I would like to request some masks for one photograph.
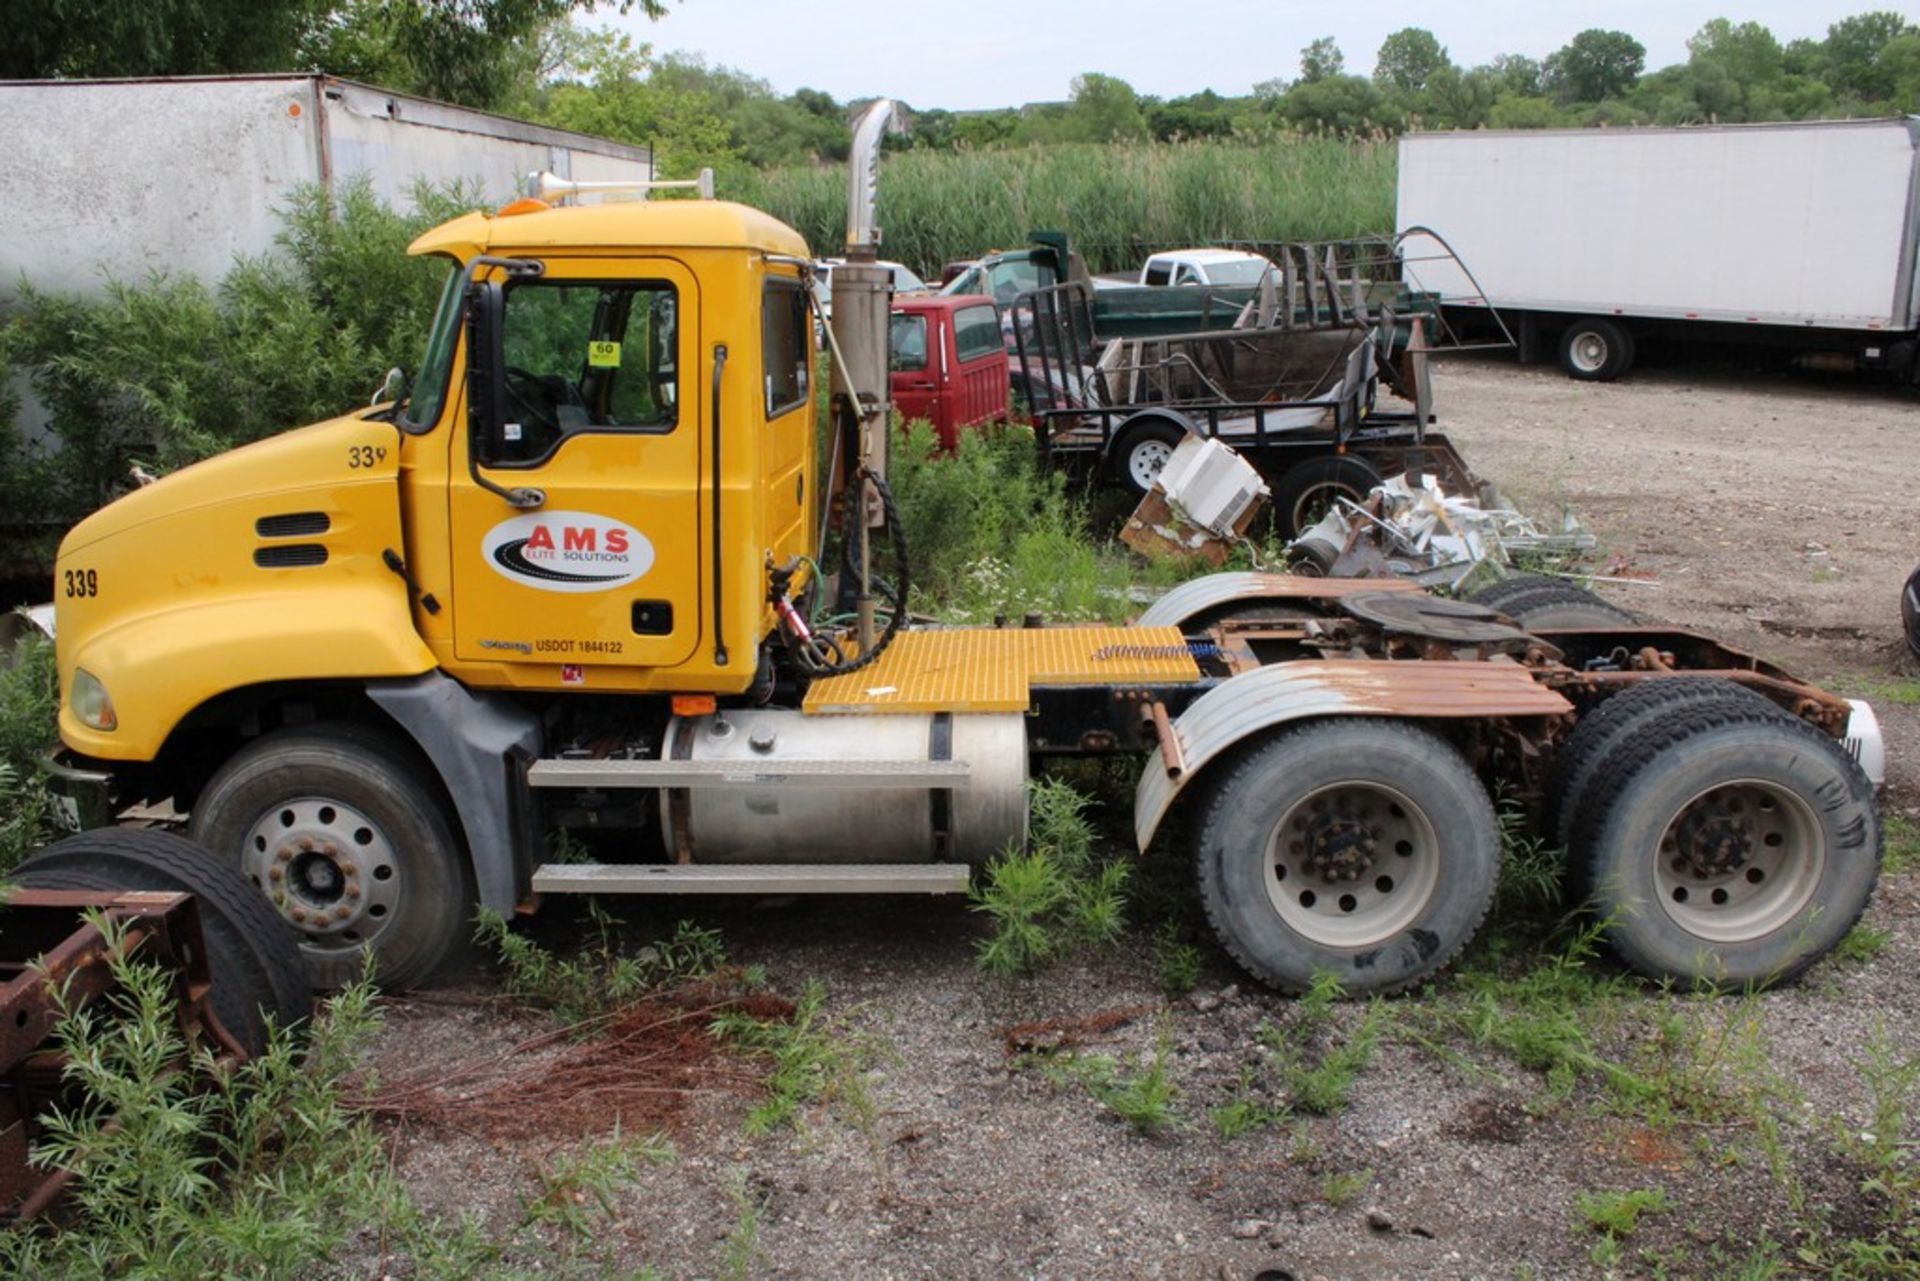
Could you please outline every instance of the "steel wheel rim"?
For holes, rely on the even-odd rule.
[[[327,953],[357,950],[381,935],[398,913],[402,892],[401,865],[391,842],[379,825],[357,808],[333,798],[308,796],[281,801],[261,814],[248,831],[242,851],[241,869],[266,896],[289,926],[300,933],[303,948]]]
[[[1128,461],[1130,477],[1141,490],[1150,490],[1174,451],[1166,442],[1156,439],[1148,439],[1135,444],[1129,452]]]
[[[1609,346],[1605,337],[1593,331],[1586,331],[1576,336],[1570,346],[1570,356],[1575,366],[1583,372],[1598,372],[1606,363],[1609,353]]]
[[[1656,899],[1671,920],[1686,932],[1710,943],[1743,943],[1762,938],[1792,923],[1811,901],[1825,872],[1830,855],[1823,827],[1809,805],[1790,789],[1759,779],[1737,779],[1703,790],[1682,805],[1662,831],[1655,866]]]
[[[1432,899],[1440,880],[1440,842],[1431,820],[1403,793],[1378,783],[1346,781],[1317,788],[1292,804],[1275,825],[1265,851],[1264,880],[1271,905],[1287,926],[1315,944],[1338,948],[1363,948],[1383,944],[1415,922]]]

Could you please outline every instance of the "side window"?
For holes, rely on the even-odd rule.
[[[1163,262],[1153,262],[1148,264],[1145,276],[1145,283],[1150,286],[1164,286],[1169,284],[1170,279],[1169,266]]]
[[[766,414],[769,419],[782,415],[806,403],[809,395],[810,379],[809,315],[803,288],[799,281],[775,278],[768,281],[763,302],[763,338]]]
[[[895,313],[891,316],[889,369],[893,372],[911,372],[923,370],[927,365],[928,350],[926,317],[919,315]]]
[[[570,433],[598,431],[670,431],[677,422],[677,296],[672,286],[661,282],[597,283],[538,280],[511,284],[505,294],[502,338],[506,400],[499,440],[482,461],[494,465],[526,464],[545,458]]]
[[[958,360],[963,363],[983,357],[1003,350],[1003,338],[997,312],[993,307],[980,306],[960,309],[955,316],[955,337]]]

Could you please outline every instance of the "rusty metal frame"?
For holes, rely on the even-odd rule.
[[[101,927],[82,915],[91,908],[124,935],[119,954],[157,964],[171,975],[178,1029],[186,1045],[211,1047],[217,1061],[230,1066],[246,1060],[247,1052],[219,1022],[208,1000],[211,979],[197,906],[189,894],[140,891],[114,892],[21,889],[11,892],[0,909],[0,947],[34,949],[30,954],[0,954],[0,1225],[37,1217],[54,1205],[74,1177],[70,1170],[41,1171],[28,1162],[41,1117],[49,1107],[68,1101],[64,1057],[47,1043],[65,1010],[85,1009],[109,997],[118,989],[110,968],[117,950]]]

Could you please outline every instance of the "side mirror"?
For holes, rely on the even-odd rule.
[[[503,336],[504,289],[495,282],[475,282],[469,286],[467,300],[467,363],[469,422],[469,455],[476,461],[492,462],[501,456],[506,399]]]
[[[396,404],[407,392],[409,382],[402,367],[396,366],[388,370],[369,402],[373,406],[384,404]]]

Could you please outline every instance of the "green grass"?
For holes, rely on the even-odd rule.
[[[746,1128],[749,1134],[765,1134],[782,1129],[799,1129],[806,1110],[813,1107],[840,1107],[862,1128],[869,1128],[876,1109],[867,1085],[866,1072],[878,1053],[870,1038],[854,1031],[845,1017],[826,1013],[826,988],[815,980],[804,987],[789,1020],[761,1019],[736,1011],[719,1014],[711,1026],[718,1037],[744,1054],[764,1061],[769,1068],[764,1097],[748,1114]]]
[[[1374,1172],[1371,1168],[1357,1170],[1329,1172],[1322,1177],[1320,1187],[1321,1196],[1329,1205],[1339,1208],[1353,1203],[1372,1184]]]
[[[1078,1085],[1085,1088],[1096,1100],[1144,1137],[1157,1135],[1185,1126],[1174,1109],[1183,1094],[1172,1078],[1169,1066],[1171,1051],[1169,1036],[1162,1034],[1151,1054],[1130,1065],[1108,1055],[1044,1054],[1036,1058],[1044,1075],[1056,1085]]]
[[[599,1017],[655,989],[712,974],[725,963],[724,945],[718,933],[682,920],[669,935],[632,954],[622,951],[616,937],[621,923],[590,899],[587,907],[593,930],[590,940],[571,956],[559,956],[510,928],[506,919],[485,909],[477,915],[476,941],[496,954],[503,967],[505,992],[552,1010],[563,1023],[576,1024]]]
[[[1902,815],[1888,814],[1883,818],[1884,846],[1883,872],[1890,874],[1904,874],[1920,867],[1920,825]]]
[[[1609,1237],[1622,1238],[1633,1236],[1643,1217],[1668,1213],[1672,1207],[1671,1202],[1663,1188],[1617,1191],[1610,1190],[1579,1194],[1575,1200],[1575,1209],[1586,1231]]]
[[[890,153],[880,167],[878,202],[886,254],[936,278],[943,262],[997,248],[1021,247],[1033,228],[1064,229],[1095,271],[1135,269],[1153,247],[1200,244],[1219,239],[1292,240],[1334,239],[1390,231],[1394,221],[1396,152],[1393,140],[1290,136],[1259,143],[1202,141],[1161,144],[1068,144],[982,151]],[[766,170],[742,196],[797,228],[819,253],[844,239],[847,179],[843,165]]]

